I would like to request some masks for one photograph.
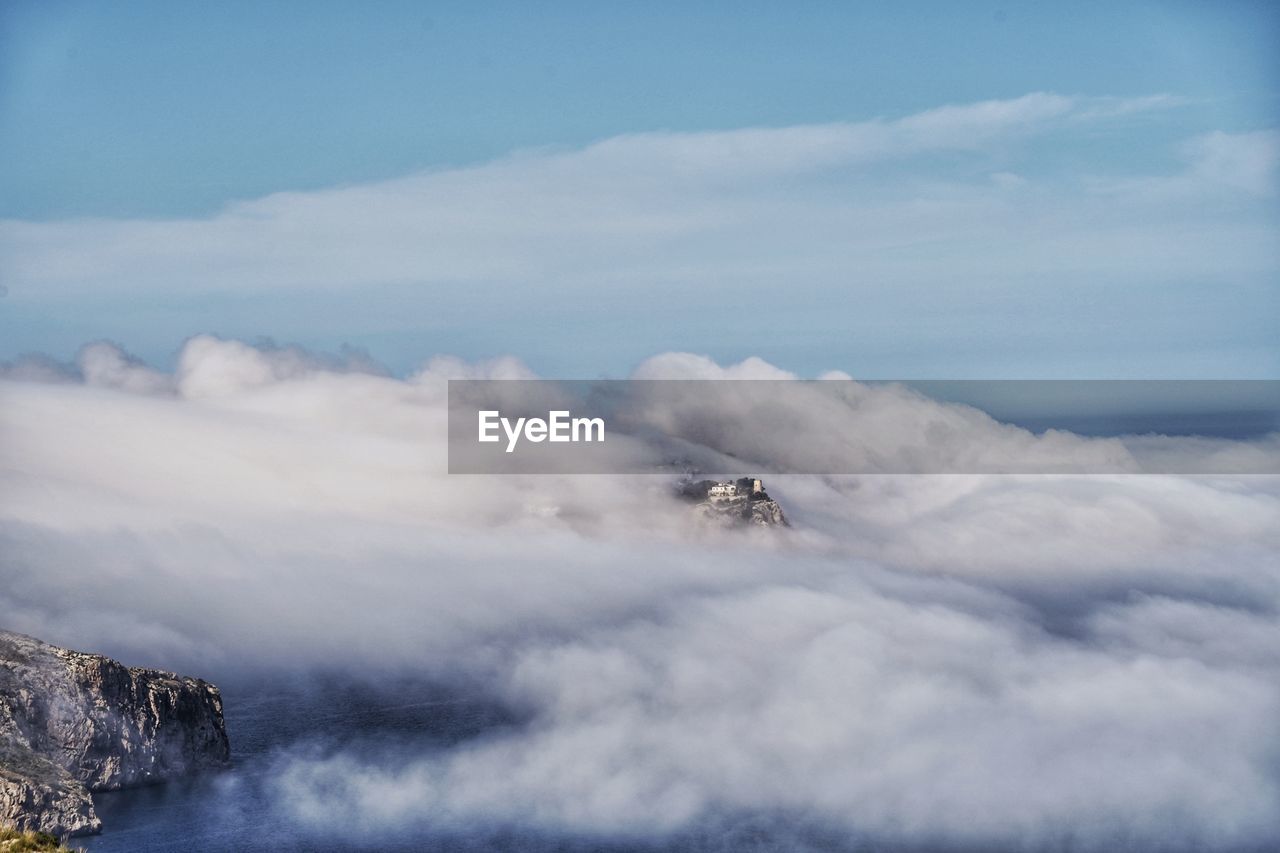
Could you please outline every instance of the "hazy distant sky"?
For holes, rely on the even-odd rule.
[[[1280,78],[1280,8],[1270,3],[709,3],[705,4],[7,2],[0,6],[0,284],[0,359],[35,350],[65,358],[87,340],[109,337],[153,362],[167,362],[185,337],[202,332],[331,348],[354,344],[403,372],[437,351],[473,358],[515,353],[545,375],[619,375],[653,352],[690,349],[722,360],[757,355],[806,374],[832,368],[877,377],[1274,377],[1280,374],[1276,168]]]

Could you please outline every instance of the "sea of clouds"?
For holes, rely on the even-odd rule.
[[[267,791],[278,822],[323,831],[383,832],[493,824],[600,839],[662,839],[741,814],[817,828],[838,841],[1012,850],[1273,849],[1280,840],[1280,485],[1274,476],[1036,475],[776,477],[765,482],[794,524],[788,530],[703,530],[671,495],[671,478],[447,476],[446,378],[531,378],[515,359],[478,364],[440,357],[403,379],[354,352],[331,357],[204,336],[188,341],[172,374],[155,371],[108,343],[86,346],[73,366],[33,358],[5,366],[0,396],[0,625],[53,642],[210,677],[326,670],[373,679],[409,674],[482,692],[520,721],[459,744],[380,759],[344,748],[280,753]],[[925,447],[930,434],[910,425],[948,423],[949,454],[1006,446],[1010,452],[1088,458],[1136,452],[1112,440],[1025,434],[965,408],[855,384],[864,406],[805,409],[812,433],[793,450],[837,454]],[[693,355],[662,354],[635,371],[642,378],[790,378],[758,359],[724,367]],[[1275,454],[1275,437],[1241,451]],[[680,410],[650,413],[678,429]],[[1179,439],[1165,440],[1160,453],[1179,453]]]

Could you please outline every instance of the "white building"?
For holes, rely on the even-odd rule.
[[[713,500],[722,499],[730,499],[738,496],[738,489],[736,484],[727,482],[720,482],[712,485],[708,491],[708,497]]]
[[[731,500],[758,495],[763,496],[763,485],[761,480],[757,478],[743,478],[735,482],[716,482],[709,487],[707,497],[711,500]],[[750,487],[746,486],[749,481]]]

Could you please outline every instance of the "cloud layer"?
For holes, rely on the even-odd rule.
[[[657,350],[686,349],[737,359],[763,350],[785,363],[884,369],[896,375],[1265,377],[1276,363],[1270,317],[1275,316],[1277,144],[1275,131],[1170,133],[1160,118],[1186,106],[1175,97],[1091,98],[1034,92],[1019,98],[947,106],[899,118],[775,128],[629,134],[580,148],[522,151],[489,163],[412,174],[395,180],[245,200],[200,219],[0,222],[0,276],[6,281],[10,347],[68,351],[94,336],[144,342],[150,360],[161,360],[186,336],[214,328],[241,338],[269,334],[331,346],[348,339],[384,352],[420,351],[423,337],[470,356],[520,350],[562,374],[618,371]],[[564,328],[574,329],[577,358],[558,346]]]
[[[794,530],[739,536],[697,528],[661,479],[448,477],[444,472],[444,378],[531,375],[520,363],[437,359],[403,381],[352,354],[330,358],[202,336],[188,343],[173,374],[153,370],[107,344],[85,348],[76,367],[27,363],[0,384],[0,540],[0,624],[54,641],[211,677],[324,669],[363,673],[408,673],[477,691],[515,712],[520,722],[459,745],[374,760],[356,748],[279,754],[269,788],[275,819],[315,833],[362,825],[374,834],[498,824],[604,840],[657,838],[697,831],[735,815],[760,815],[842,840],[1020,849],[1261,849],[1280,841],[1280,677],[1280,489],[1274,477],[789,477],[768,482],[796,524]],[[786,375],[760,360],[723,368],[682,354],[651,360],[638,374]],[[901,398],[899,417],[948,416],[939,404]],[[890,416],[877,440],[909,437]]]

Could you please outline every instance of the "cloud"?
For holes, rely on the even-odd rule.
[[[786,127],[626,134],[579,148],[523,150],[487,163],[419,172],[390,180],[237,201],[206,218],[0,221],[0,275],[6,283],[7,358],[31,349],[69,354],[87,338],[122,339],[154,362],[164,361],[184,338],[212,329],[249,340],[265,333],[325,349],[347,340],[372,348],[402,373],[427,339],[446,351],[483,358],[514,350],[546,372],[617,375],[657,350],[692,350],[735,361],[753,353],[810,370],[833,365],[866,375],[1170,376],[1269,375],[1274,274],[1279,268],[1265,136],[1220,134],[1187,118],[1175,97],[1093,98],[1039,92],[1009,99],[949,105],[907,116]],[[573,328],[574,353],[561,346],[561,328]]]
[[[386,369],[362,352],[346,349],[335,357],[319,357],[296,346],[280,347],[254,347],[235,340],[224,340],[208,335],[199,335],[188,340],[183,347],[175,376],[178,390],[185,398],[218,397],[275,384],[284,380],[308,377],[321,372],[336,373],[358,373],[378,376],[387,374]]]
[[[680,133],[662,132],[624,135],[591,145],[578,154],[561,155],[566,166],[583,159],[588,167],[618,171],[640,164],[661,174],[715,184],[729,177],[749,181],[789,174],[822,171],[838,165],[904,158],[930,151],[977,150],[999,137],[1043,131],[1054,119],[1091,114],[1101,102],[1040,92],[1016,98],[942,107],[898,119],[775,128],[750,128],[728,131]],[[1131,107],[1140,110],[1168,106],[1160,100],[1134,99]]]
[[[1186,165],[1182,172],[1170,175],[1106,180],[1093,183],[1095,190],[1113,197],[1143,201],[1148,204],[1183,204],[1192,199],[1217,205],[1244,197],[1265,201],[1275,196],[1278,188],[1277,178],[1280,161],[1280,131],[1264,130],[1244,133],[1227,133],[1216,131],[1191,138],[1180,146],[1179,153]]]
[[[1195,139],[1188,146],[1188,153],[1193,158],[1195,175],[1204,181],[1260,195],[1274,195],[1277,188],[1277,167],[1280,162],[1280,131],[1262,131],[1240,134],[1227,134],[1219,131]]]
[[[26,299],[109,290],[124,292],[178,291],[195,293],[312,287],[351,289],[400,282],[416,286],[447,287],[462,281],[502,281],[593,273],[609,265],[654,264],[653,250],[692,238],[709,242],[701,261],[728,262],[714,246],[727,236],[733,245],[768,219],[794,213],[794,194],[779,187],[782,180],[854,165],[916,157],[933,152],[979,151],[997,141],[1044,132],[1061,120],[1099,121],[1118,112],[1168,108],[1168,98],[1092,99],[1037,93],[1014,99],[944,107],[893,120],[690,133],[656,132],[618,136],[574,151],[533,150],[478,166],[425,172],[390,181],[304,193],[288,192],[233,204],[213,218],[163,221],[99,219],[44,223],[0,222],[0,245],[14,298]],[[877,213],[854,202],[811,199],[807,216],[858,220]],[[800,237],[787,228],[787,240]]]
[[[84,346],[77,356],[76,363],[86,385],[98,387],[113,388],[132,393],[149,394],[161,394],[173,392],[173,382],[171,378],[146,366],[141,360],[132,357],[110,342],[98,342]]]
[[[572,643],[525,649],[512,667],[506,688],[539,714],[526,729],[401,767],[378,770],[349,756],[285,758],[278,785],[282,813],[335,830],[354,815],[361,824],[495,821],[625,837],[670,833],[708,813],[789,810],[871,841],[1014,849],[1054,849],[1069,841],[1080,850],[1105,850],[1135,839],[1176,849],[1221,849],[1276,833],[1275,782],[1267,758],[1252,747],[1270,740],[1275,692],[1255,677],[1173,657],[1127,655],[1043,635],[1025,622],[997,613],[972,614],[900,599],[849,581],[831,581],[817,589],[763,585],[747,593],[683,601],[660,619],[591,632]]]
[[[77,382],[0,381],[0,623],[49,640],[214,678],[337,670],[374,680],[406,672],[511,708],[511,722],[454,745],[405,745],[390,756],[359,740],[299,747],[276,756],[264,794],[278,824],[306,834],[360,826],[376,838],[494,826],[604,841],[681,837],[752,815],[783,841],[811,831],[842,843],[936,844],[1015,849],[1263,849],[1280,839],[1277,751],[1280,486],[1275,477],[981,476],[770,479],[795,528],[742,536],[696,527],[661,478],[451,477],[443,473],[445,378],[529,375],[514,359],[477,364],[441,357],[407,380],[304,352],[203,337],[188,342],[173,376],[148,371],[103,344],[87,349]],[[902,426],[916,418],[956,418],[955,409],[900,391],[864,402],[883,413],[875,441],[916,441]],[[638,375],[785,376],[759,359],[725,367],[683,353],[648,360]],[[971,441],[999,440],[1003,426],[976,418],[967,424]],[[849,412],[817,408],[811,416],[839,433]]]

